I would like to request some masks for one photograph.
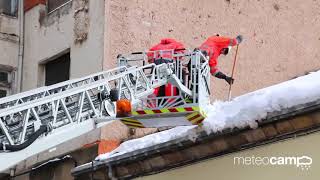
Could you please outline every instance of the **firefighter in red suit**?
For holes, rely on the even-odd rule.
[[[183,44],[173,39],[169,38],[165,38],[160,41],[160,43],[150,48],[149,51],[154,51],[147,54],[149,63],[153,63],[158,64],[174,62],[172,61],[175,60],[172,56],[172,53],[176,53],[183,52],[185,49]],[[173,87],[173,94],[171,90],[173,86],[169,83],[166,85],[155,89],[154,94],[159,97],[176,95],[177,93],[177,89]]]
[[[240,35],[235,38],[222,37],[218,35],[214,36],[212,36],[207,39],[199,48],[205,55],[209,56],[209,60],[210,72],[212,75],[220,79],[224,79],[226,81],[230,84],[233,84],[234,80],[233,78],[226,75],[220,71],[217,67],[218,62],[218,58],[221,54],[226,55],[227,55],[230,50],[232,46],[235,46],[242,42],[243,38],[241,35]]]
[[[160,41],[160,43],[150,48],[149,51],[156,51],[154,52],[150,52],[146,55],[148,55],[148,59],[150,63],[160,64],[163,63],[172,62],[173,60],[172,53],[177,53],[185,51],[183,50],[185,49],[183,44],[173,39],[169,38],[165,38]],[[162,50],[161,52],[159,51]]]

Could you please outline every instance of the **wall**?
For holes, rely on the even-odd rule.
[[[197,179],[205,180],[214,179],[236,179],[240,180],[251,179],[268,180],[272,179],[293,180],[305,179],[306,180],[315,180],[319,178],[320,156],[318,152],[319,146],[318,141],[320,137],[320,133],[316,133],[300,137],[286,141],[278,142],[237,153],[234,153],[214,159],[210,159],[199,163],[183,167],[157,174],[136,179],[145,180],[178,179],[192,180]],[[312,164],[310,170],[302,170],[294,166],[266,166],[234,165],[234,157],[269,157],[276,156],[274,157],[285,156],[304,156],[304,155],[312,158]]]
[[[3,53],[0,60],[1,64],[6,64],[15,67],[17,66],[18,59],[17,61],[18,55],[18,42],[19,38],[18,37],[19,31],[18,18],[0,14],[0,41],[1,41],[0,45],[2,46],[1,51]]]
[[[46,11],[46,5],[40,4],[32,8],[25,13],[25,54],[23,70],[23,90],[27,90],[44,85],[43,80],[44,73],[41,65],[51,60],[58,55],[70,51],[71,60],[70,71],[70,78],[75,78],[101,71],[103,59],[103,41],[104,5],[104,0],[75,0],[68,3],[62,7],[48,14]]]
[[[233,90],[233,95],[238,95],[284,81],[313,70],[320,69],[320,36],[319,32],[320,26],[320,0],[307,0],[302,3],[298,0],[283,1],[277,0],[245,0],[241,1],[229,0],[214,1],[210,0],[155,0],[151,1],[145,0],[107,0],[106,5],[106,28],[105,59],[104,67],[109,68],[115,64],[116,54],[147,49],[152,45],[159,42],[161,38],[168,37],[175,38],[191,49],[198,46],[209,36],[218,33],[222,35],[234,37],[239,34],[243,35],[245,39],[239,50],[238,62],[235,77],[236,81]],[[228,93],[228,85],[224,81],[214,79],[211,87],[217,97],[225,99]],[[220,69],[230,75],[235,49],[229,56],[220,58]]]
[[[14,17],[4,15],[0,14],[0,53],[1,51],[0,60],[0,69],[8,71],[6,70],[12,71],[13,78],[16,73],[17,68],[18,64],[18,58],[19,40],[19,36],[18,34],[19,30],[18,19]],[[14,83],[15,79],[13,79],[12,80],[12,87],[9,93],[15,93],[16,91],[15,87],[16,87]]]

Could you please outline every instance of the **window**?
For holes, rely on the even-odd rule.
[[[0,0],[0,14],[3,14],[16,17],[18,12],[18,0]]]
[[[0,72],[0,82],[3,83],[9,83],[8,74],[7,72]]]
[[[54,11],[56,9],[66,3],[72,0],[47,0],[48,12]]]
[[[5,90],[0,89],[0,98],[8,96],[7,95],[7,91]]]
[[[70,62],[70,53],[67,53],[45,64],[45,85],[47,86],[58,83],[64,81],[69,80]]]
[[[0,70],[0,98],[7,96],[9,94],[11,86],[11,73],[4,70]]]

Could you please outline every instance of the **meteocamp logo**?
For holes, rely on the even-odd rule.
[[[248,156],[246,157],[234,157],[234,165],[238,165],[255,166],[290,166],[298,168],[302,170],[308,170],[311,168],[312,162],[312,158],[308,156],[296,156],[298,157],[293,156],[289,156],[269,157],[257,157],[253,156],[249,157]]]

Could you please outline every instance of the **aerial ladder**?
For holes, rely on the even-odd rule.
[[[210,76],[208,62],[208,58],[203,55],[200,51],[192,51],[186,50],[182,53],[177,53],[173,50],[161,50],[153,53],[171,53],[172,57],[172,61],[167,63],[158,64],[152,63],[148,63],[149,52],[139,52],[118,56],[118,67],[107,71],[101,72],[84,77],[63,82],[54,85],[42,87],[32,90],[0,99],[0,152],[17,151],[25,148],[31,144],[37,139],[49,136],[59,129],[65,128],[82,123],[90,119],[95,119],[97,123],[112,120],[119,120],[131,128],[158,127],[171,127],[185,125],[200,125],[205,118],[205,114],[202,109],[209,103],[210,91]],[[173,85],[171,90],[177,89],[177,93],[170,96],[158,97],[153,94],[154,90],[169,83]],[[129,102],[130,112],[124,115],[119,115],[120,105],[122,100]],[[191,102],[185,101],[186,97],[190,98]]]

